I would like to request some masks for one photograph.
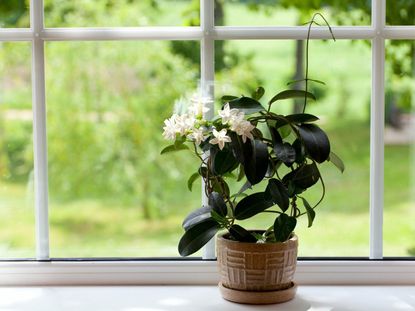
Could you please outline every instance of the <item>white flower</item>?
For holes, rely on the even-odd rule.
[[[200,145],[201,142],[205,140],[207,136],[205,135],[205,131],[201,128],[198,129],[194,128],[193,130],[192,128],[192,133],[189,135],[187,136],[191,139],[195,141],[196,145]]]
[[[230,108],[229,103],[227,103],[223,108],[222,110],[218,111],[219,116],[222,118],[222,124],[232,124],[233,122],[237,122],[244,119],[244,113],[235,108],[231,109]]]
[[[216,129],[213,129],[213,134],[215,137],[208,142],[212,144],[217,144],[219,145],[219,149],[222,150],[224,147],[226,142],[231,142],[231,138],[226,135],[227,134],[227,130],[226,129],[222,129],[222,130],[218,132]]]
[[[184,135],[188,133],[194,126],[196,121],[195,117],[187,114],[182,114],[184,115],[177,116],[176,119],[176,129],[178,133],[183,136]]]
[[[177,127],[176,120],[178,116],[175,114],[174,113],[171,117],[171,118],[165,120],[164,122],[165,126],[163,128],[164,132],[163,133],[163,137],[168,140],[175,140],[176,138],[176,133],[178,132]]]
[[[191,99],[192,104],[193,105],[189,106],[188,111],[192,114],[197,118],[202,118],[204,114],[210,110],[207,106],[209,104],[213,103],[213,100],[209,97],[205,97],[194,94]]]
[[[243,120],[239,120],[241,121],[234,122],[232,123],[231,130],[236,132],[238,135],[242,136],[242,139],[245,144],[247,138],[253,140],[253,136],[251,132],[255,127],[249,121]]]

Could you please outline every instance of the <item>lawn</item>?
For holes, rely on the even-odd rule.
[[[369,169],[370,165],[368,116],[370,96],[370,50],[367,42],[353,42],[349,40],[340,40],[334,43],[315,41],[311,43],[310,77],[327,82],[325,87],[313,86],[319,100],[307,108],[308,112],[321,116],[321,123],[328,131],[334,151],[341,156],[346,164],[346,172],[342,175],[330,163],[324,164],[323,171],[327,187],[327,194],[324,202],[318,209],[315,224],[312,228],[306,228],[306,219],[301,220],[296,231],[300,237],[300,256],[368,256],[369,234]],[[178,155],[175,159],[177,166],[153,175],[141,175],[135,182],[140,186],[135,199],[119,199],[116,191],[101,198],[95,195],[85,196],[70,200],[61,198],[52,192],[50,196],[50,236],[52,257],[136,257],[177,256],[177,243],[182,233],[180,225],[183,218],[188,212],[200,205],[200,182],[196,182],[192,194],[186,189],[188,175],[195,170],[184,156]],[[414,174],[409,168],[414,157],[413,148],[407,145],[387,145],[385,149],[385,189],[384,244],[385,254],[389,256],[407,256],[410,248],[415,246],[414,203]],[[251,58],[253,72],[236,72],[226,71],[218,75],[217,95],[230,90],[242,93],[247,90],[228,88],[236,80],[254,75],[267,91],[265,97],[269,97],[286,87],[286,82],[291,80],[294,67],[294,42],[286,40],[274,41],[238,41],[226,42],[225,57],[231,57],[232,53],[238,53],[242,60]],[[29,177],[28,182],[0,182],[0,258],[31,257],[35,256],[33,185]],[[233,25],[259,20],[256,16],[239,5],[229,4],[226,24]],[[6,98],[13,108],[27,109],[31,89],[19,82],[20,90],[14,98],[12,92],[6,92]],[[296,15],[294,10],[263,17],[263,25],[280,24],[295,24]],[[153,135],[154,141],[146,151],[145,166],[152,161],[161,161],[158,154],[164,144],[159,141],[161,133],[158,126]],[[167,1],[164,7],[163,24],[177,24],[175,12],[183,11],[183,3],[172,5]],[[148,197],[152,206],[156,206],[150,220],[143,217],[143,205]],[[150,195],[144,186],[151,177],[155,185],[160,184],[155,194]],[[253,228],[270,224],[265,215],[247,225]],[[312,202],[318,201],[319,190],[309,193],[307,198]],[[287,101],[277,111],[289,112],[292,105]],[[26,45],[24,57],[27,66],[28,49]],[[63,46],[69,43],[54,43],[48,45]],[[155,113],[168,113],[160,107]],[[71,60],[83,54],[76,55],[66,56]],[[106,90],[100,90],[97,94],[105,94]],[[164,184],[164,178],[172,181]],[[80,46],[88,48],[89,43]],[[50,58],[58,60],[60,56]],[[95,182],[91,175],[91,184]]]

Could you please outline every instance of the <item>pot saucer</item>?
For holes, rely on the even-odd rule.
[[[219,288],[223,298],[230,301],[238,303],[249,304],[271,304],[282,303],[293,299],[296,293],[297,287],[296,283],[292,282],[292,286],[287,289],[282,290],[270,291],[247,291],[231,289],[226,287],[219,283]]]

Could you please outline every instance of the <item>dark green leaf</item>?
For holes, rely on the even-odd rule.
[[[287,174],[283,177],[282,182],[288,187],[293,187],[305,190],[315,184],[320,179],[320,174],[318,169],[315,163],[304,165],[299,167],[293,171]]]
[[[187,146],[188,145],[180,144],[178,145],[170,145],[166,147],[162,150],[160,154],[164,154],[166,153],[189,149]]]
[[[237,96],[228,95],[224,95],[224,97],[223,95],[221,99],[223,104],[224,103],[225,103],[238,98]]]
[[[182,237],[180,241],[178,246],[178,250],[181,256],[188,256],[194,253],[204,246],[208,241],[212,239],[215,234],[216,234],[220,227],[218,223],[214,220],[212,218],[208,218],[196,224],[188,229]]]
[[[260,86],[261,87],[259,87],[253,92],[252,97],[252,98],[256,100],[260,100],[264,94],[265,93],[265,89],[264,88]]]
[[[328,159],[330,154],[330,143],[328,138],[324,131],[317,126],[313,124],[303,124],[298,126],[298,131],[301,138],[305,147],[307,154],[318,163],[322,163]]]
[[[213,192],[209,194],[208,201],[209,206],[211,206],[218,214],[222,216],[226,216],[227,214],[227,207],[225,202],[221,194],[217,192]]]
[[[189,190],[192,191],[193,184],[200,176],[199,172],[195,172],[197,173],[192,174],[189,178],[187,183],[188,187]]]
[[[287,143],[279,143],[275,144],[273,149],[277,159],[283,162],[288,166],[290,166],[295,162],[296,156],[295,150],[290,144],[286,142]]]
[[[267,189],[266,187],[265,193],[267,197],[267,199],[278,205],[284,213],[288,208],[289,206],[289,197],[287,188],[286,188],[282,182],[276,179],[270,179],[268,182]]]
[[[274,126],[268,125],[268,128],[271,135],[272,141],[274,145],[279,143],[283,143],[282,138],[280,134],[276,128]]]
[[[313,115],[304,113],[299,113],[301,114],[293,114],[285,116],[285,117],[289,122],[294,123],[302,123],[313,122],[319,120],[319,118]]]
[[[243,148],[244,168],[245,174],[249,182],[254,185],[260,182],[265,176],[267,171],[268,165],[268,152],[267,145],[261,141],[257,140],[247,140],[247,142],[243,144]]]
[[[265,110],[263,106],[256,100],[252,98],[248,97],[241,97],[229,101],[229,105],[231,109],[235,108],[240,110],[244,112],[247,115],[255,113],[260,111],[264,111]]]
[[[236,224],[233,224],[229,229],[229,231],[232,237],[236,240],[242,242],[255,243],[257,240],[251,233],[242,227]]]
[[[301,140],[297,138],[293,143],[292,146],[294,148],[296,155],[295,162],[299,164],[303,163],[305,159],[305,151],[304,147],[301,142]]]
[[[211,150],[210,156],[212,163],[212,169],[214,174],[220,176],[218,175],[223,175],[226,173],[230,172],[235,169],[238,165],[239,164],[233,155],[232,151],[230,149],[226,148],[222,150],[219,149],[215,147],[214,146]]]
[[[303,202],[304,206],[305,207],[308,219],[308,227],[311,227],[315,218],[315,216],[316,214],[314,210],[306,200],[305,198],[301,198]]]
[[[297,221],[295,217],[289,216],[286,214],[280,214],[276,219],[274,223],[274,234],[277,242],[284,242],[289,239],[292,233],[296,226]]]
[[[248,196],[244,198],[236,205],[235,210],[235,219],[241,220],[249,218],[263,211],[272,206],[273,206],[273,202],[268,199],[264,192],[258,192],[260,193],[255,193]]]
[[[332,163],[343,173],[345,169],[344,163],[343,162],[334,152],[330,152],[329,158],[328,160]]]
[[[205,219],[209,218],[211,215],[212,206],[203,206],[202,207],[191,212],[184,220],[182,224],[182,227],[186,230],[187,230],[194,225]]]
[[[245,173],[244,170],[243,165],[240,165],[239,168],[239,172],[237,178],[238,183],[240,181],[245,177]]]
[[[231,139],[230,146],[232,150],[234,156],[237,160],[239,163],[243,164],[244,162],[244,156],[243,154],[244,144],[240,136],[238,135],[234,132],[231,132],[227,135],[229,135]]]
[[[311,99],[316,100],[315,96],[312,93],[304,91],[305,90],[286,90],[279,93],[272,98],[269,103],[271,104],[278,100],[281,100],[295,98],[303,98],[306,96]]]

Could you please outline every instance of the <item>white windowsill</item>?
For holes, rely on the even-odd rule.
[[[218,283],[219,278],[215,261],[119,261],[109,262],[101,261],[79,262],[65,262],[54,261],[50,262],[0,262],[0,286],[12,286],[16,285],[23,286],[32,285],[36,286],[73,285],[214,285]],[[415,285],[415,261],[298,261],[295,279],[300,285]]]
[[[39,311],[67,311],[71,310],[84,311],[98,310],[105,311],[207,311],[269,310],[290,311],[363,311],[371,310],[382,311],[405,310],[415,310],[415,286],[299,286],[296,297],[292,301],[278,305],[256,306],[240,305],[223,300],[216,286],[107,286],[75,287],[6,287],[0,288],[0,310]]]

